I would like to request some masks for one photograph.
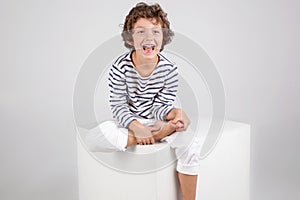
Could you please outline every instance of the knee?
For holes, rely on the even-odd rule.
[[[83,139],[83,140],[88,151],[93,152],[101,152],[106,149],[103,149],[104,146],[102,144],[102,143],[105,139],[104,135],[102,131],[99,126],[96,126],[88,131],[88,132]]]
[[[202,146],[200,141],[199,138],[194,138],[193,140],[186,144],[181,148],[178,156],[178,160],[182,163],[186,165],[199,165],[200,163],[201,157],[200,155]]]
[[[111,152],[123,150],[124,148],[120,142],[120,135],[118,134],[122,134],[116,124],[112,121],[106,121],[89,130],[84,139],[84,141],[88,150],[92,152]]]

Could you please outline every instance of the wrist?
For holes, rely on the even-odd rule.
[[[143,123],[142,125],[139,121],[136,120],[134,120],[129,124],[128,128],[134,132],[138,129],[141,129],[143,127]]]
[[[173,108],[165,115],[164,119],[167,121],[174,119],[175,117],[181,110],[180,108]]]

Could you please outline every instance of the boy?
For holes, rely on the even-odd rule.
[[[114,63],[111,67],[109,73],[110,107],[115,121],[108,121],[99,125],[101,133],[95,132],[87,136],[86,141],[91,151],[111,151],[126,150],[126,147],[134,145],[149,145],[161,140],[169,135],[182,134],[181,132],[186,131],[190,122],[188,118],[182,110],[173,106],[178,87],[178,75],[177,66],[160,53],[166,44],[170,43],[172,39],[173,33],[170,29],[170,25],[166,14],[158,4],[152,5],[148,5],[145,3],[138,3],[129,13],[126,17],[122,35],[125,46],[131,49],[130,52],[121,55]],[[181,147],[174,147],[176,155],[178,159],[177,169],[181,190],[183,200],[194,200],[196,193],[197,174],[199,166],[200,148],[198,140],[194,140],[187,150],[187,146]]]

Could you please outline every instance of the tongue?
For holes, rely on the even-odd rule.
[[[152,52],[152,48],[150,47],[146,47],[145,49],[144,47],[144,52],[147,53],[151,53]]]

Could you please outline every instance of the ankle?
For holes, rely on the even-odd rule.
[[[134,136],[132,131],[130,129],[128,132],[128,138],[126,147],[133,146],[133,145],[137,145],[137,140],[135,136]]]

